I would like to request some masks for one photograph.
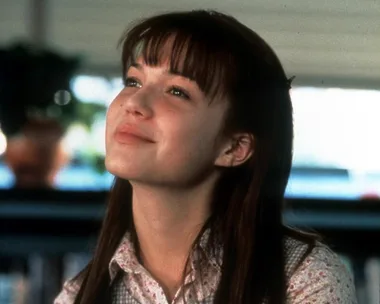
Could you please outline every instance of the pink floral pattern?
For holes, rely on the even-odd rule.
[[[352,304],[357,303],[353,281],[347,270],[337,255],[325,246],[321,246],[316,247],[300,266],[290,279],[287,292],[287,302],[293,304],[333,304],[337,303],[344,304]]]
[[[148,303],[167,303],[167,299],[161,286],[152,277],[146,269],[138,262],[133,245],[127,234],[122,241],[119,247],[111,261],[109,267],[111,280],[115,278],[116,274],[119,268],[129,275],[123,277],[123,279],[129,293],[141,304]],[[219,282],[220,276],[220,270],[221,256],[204,260],[200,258],[199,254],[207,254],[204,251],[208,237],[208,231],[202,237],[199,250],[194,252],[190,259],[191,271],[185,278],[184,285],[180,287],[175,296],[172,303],[178,304],[183,302],[183,298],[188,299],[195,299],[200,302],[213,295]],[[201,275],[199,268],[206,269]]]
[[[353,281],[347,270],[337,255],[324,245],[318,244],[295,271],[289,277],[287,285],[287,304],[336,304],[357,304]],[[169,304],[161,287],[138,261],[128,233],[123,239],[109,265],[110,275],[112,279],[120,269],[127,274],[123,278],[123,282],[131,296],[141,304]],[[208,236],[206,232],[201,241],[201,246],[191,255],[191,271],[187,276],[184,284],[178,291],[171,304],[183,304],[184,297],[188,303],[205,301],[205,299],[212,297],[218,285],[220,278],[220,266],[222,254],[221,249],[214,256],[204,250],[205,241]],[[67,281],[60,295],[56,299],[54,304],[72,304],[79,287],[80,282]],[[209,259],[199,259],[199,254],[205,254]],[[286,257],[290,262],[295,257]],[[199,266],[203,271],[199,272]]]

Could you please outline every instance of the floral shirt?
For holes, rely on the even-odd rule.
[[[192,303],[213,304],[213,295],[218,285],[221,275],[220,267],[222,255],[221,249],[213,254],[206,251],[207,231],[200,241],[199,251],[195,250],[190,259],[191,270],[185,279],[184,283],[177,292],[173,300],[169,303],[160,285],[138,261],[128,233],[124,237],[109,264],[109,270],[111,281],[115,281],[112,296],[112,303],[117,304],[183,304],[185,299],[186,303]],[[330,303],[353,304],[357,303],[352,279],[339,257],[326,246],[319,243],[308,253],[308,245],[287,236],[285,242],[286,261],[285,268],[287,279],[287,304],[315,304]],[[79,282],[69,281],[64,284],[63,289],[55,300],[53,304],[69,304],[73,303],[80,286]],[[206,254],[207,259],[199,259],[200,254]],[[200,268],[207,271],[199,272]]]

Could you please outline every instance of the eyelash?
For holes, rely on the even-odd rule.
[[[140,86],[141,88],[141,84],[140,84],[139,83],[136,79],[132,77],[129,77],[125,79],[124,82],[124,86],[127,87],[138,87],[138,86],[139,84]],[[137,83],[135,84],[136,85],[131,85],[131,82]],[[137,86],[136,84],[138,84]]]
[[[181,88],[176,86],[172,86],[169,90],[168,92],[169,92],[174,96],[182,99],[189,100],[190,100],[190,95],[185,91]]]
[[[169,90],[167,92],[171,94],[176,97],[186,100],[190,100],[190,96],[188,92],[187,92],[183,89],[177,86],[171,86]],[[124,80],[124,86],[127,87],[135,87],[139,88],[142,86],[141,85],[138,80],[132,77],[129,77]]]

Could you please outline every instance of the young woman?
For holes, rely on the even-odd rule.
[[[336,255],[313,238],[284,227],[281,219],[284,194],[291,166],[293,129],[291,101],[289,95],[290,83],[277,57],[268,45],[254,32],[229,16],[214,11],[193,11],[165,14],[146,19],[127,31],[122,40],[122,64],[125,87],[111,104],[107,115],[106,138],[106,168],[117,177],[110,195],[107,211],[93,259],[79,275],[65,284],[55,303],[92,303],[215,303],[219,304],[274,303],[356,303],[352,281]]]

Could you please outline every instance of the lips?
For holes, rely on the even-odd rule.
[[[132,125],[128,124],[123,124],[119,126],[118,126],[116,130],[114,135],[115,135],[116,140],[122,143],[141,142],[154,143],[154,141],[151,137],[141,130]]]

